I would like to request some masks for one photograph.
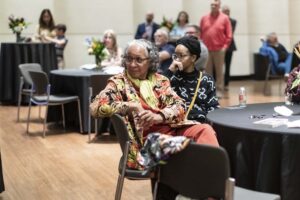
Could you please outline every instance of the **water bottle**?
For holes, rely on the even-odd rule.
[[[239,106],[242,107],[246,107],[246,99],[247,101],[245,87],[240,87],[239,96],[238,95],[239,101]]]

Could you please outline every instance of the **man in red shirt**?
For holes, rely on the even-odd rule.
[[[226,15],[220,11],[221,1],[219,0],[211,0],[211,12],[201,18],[200,23],[201,39],[206,45],[209,51],[209,56],[206,68],[207,73],[213,75],[213,69],[215,69],[216,79],[216,83],[218,95],[221,98],[224,87],[224,81],[223,70],[225,51],[229,46],[231,42],[232,38],[232,31],[230,21],[227,15]]]

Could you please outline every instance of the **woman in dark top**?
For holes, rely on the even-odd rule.
[[[170,79],[172,88],[174,89],[179,96],[185,99],[186,103],[189,108],[187,119],[191,120],[195,120],[201,122],[205,122],[207,113],[213,110],[219,106],[218,99],[216,96],[216,89],[214,79],[209,74],[203,73],[195,69],[194,65],[199,57],[201,50],[200,45],[198,39],[192,36],[187,36],[178,40],[176,44],[175,54],[172,55],[173,61],[169,68],[164,75],[165,75]],[[200,85],[197,90],[198,80],[201,79]],[[195,93],[196,88],[197,91],[194,102],[192,104]]]

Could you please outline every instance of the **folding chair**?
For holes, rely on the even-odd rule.
[[[108,74],[106,75],[101,75],[101,79],[99,82],[99,75],[92,75],[90,78],[89,96],[89,106],[91,103],[92,99],[104,89],[106,85],[107,81],[107,80],[112,76]],[[91,142],[91,116],[90,111],[89,109],[88,127],[88,141]],[[95,118],[94,122],[95,126],[95,132],[97,135],[98,127],[98,122],[100,119],[100,125],[103,123],[102,118]]]
[[[206,145],[202,145],[191,143],[187,148],[177,154],[172,155],[165,165],[159,165],[158,180],[156,184],[162,183],[168,186],[183,196],[195,199],[205,199],[210,197],[219,199],[232,200],[232,199],[239,200],[279,200],[280,198],[278,195],[253,191],[237,187],[235,187],[235,180],[229,176],[230,171],[228,155],[224,149]],[[155,190],[155,195],[158,193]]]
[[[48,77],[46,73],[45,72],[29,71],[29,73],[33,83],[33,89],[30,96],[29,108],[27,122],[27,134],[29,131],[29,126],[31,107],[32,103],[42,106],[46,106],[46,110],[44,118],[43,135],[44,138],[45,136],[45,127],[47,120],[47,118],[48,106],[59,105],[61,105],[62,109],[63,127],[65,128],[64,104],[72,102],[77,101],[78,110],[78,114],[80,129],[81,134],[82,132],[82,122],[81,117],[80,100],[78,96],[71,96],[62,94],[58,95],[51,95],[50,92],[51,85],[49,83]]]
[[[124,178],[126,178],[130,180],[146,180],[152,178],[153,174],[152,171],[148,170],[144,170],[140,171],[140,170],[129,169],[127,166],[127,161],[130,145],[130,141],[128,132],[127,127],[121,116],[117,114],[113,114],[111,118],[111,121],[113,125],[114,129],[119,140],[120,146],[123,154],[119,162],[119,170],[118,168],[119,173],[117,186],[115,194],[115,200],[120,200],[121,198],[124,180]]]
[[[29,71],[37,71],[41,72],[42,70],[41,65],[37,63],[28,63],[24,64],[21,64],[19,65],[19,69],[21,74],[20,79],[19,91],[18,96],[18,104],[17,117],[17,121],[19,121],[20,117],[20,109],[22,97],[22,95],[25,95],[30,96],[30,95],[32,91],[32,84],[33,86],[32,80],[29,74]],[[29,87],[30,88],[25,88],[24,85],[25,82]],[[39,106],[39,108],[39,117],[41,110]]]

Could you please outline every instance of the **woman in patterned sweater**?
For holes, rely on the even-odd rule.
[[[175,128],[170,125],[176,124],[185,120],[185,102],[171,89],[169,80],[156,72],[158,64],[158,53],[157,49],[151,42],[144,40],[134,40],[128,44],[124,52],[122,64],[125,68],[124,73],[116,75],[109,79],[106,88],[97,95],[90,107],[93,116],[100,117],[108,117],[114,113],[118,113],[124,116],[131,140],[130,151],[127,163],[128,167],[138,169],[142,168],[136,161],[137,152],[143,147],[144,139],[149,133],[156,132],[171,135],[183,135],[194,140],[195,142],[219,146],[214,131],[208,124],[202,124],[188,125],[183,127]]]
[[[173,61],[169,68],[164,75],[166,75],[170,80],[172,88],[176,91],[177,94],[185,100],[188,107],[192,107],[189,110],[187,119],[191,120],[195,120],[201,122],[205,122],[207,113],[213,110],[219,106],[218,99],[216,96],[216,92],[215,83],[212,77],[208,74],[200,72],[193,66],[199,57],[201,50],[200,45],[198,39],[192,36],[187,36],[177,40],[175,52],[172,57]],[[195,93],[196,88],[197,89],[195,98],[194,103],[192,103]],[[200,85],[197,87],[200,78],[201,80]]]

